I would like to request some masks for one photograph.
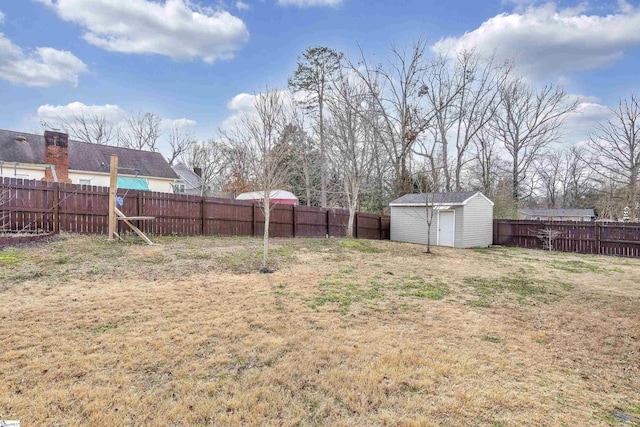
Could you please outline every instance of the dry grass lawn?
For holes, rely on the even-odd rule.
[[[0,251],[0,419],[20,419],[24,426],[63,425],[88,426],[150,425],[242,425],[537,426],[640,425],[640,260],[566,254],[498,247],[480,250],[437,249],[429,256],[421,246],[390,242],[313,239],[274,240],[272,252],[276,273],[258,275],[260,240],[248,238],[159,238],[160,246],[148,247],[133,240],[112,245],[99,236],[62,236],[52,243]]]

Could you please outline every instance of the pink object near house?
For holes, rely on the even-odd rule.
[[[271,203],[277,204],[292,205],[298,205],[299,201],[297,197],[292,193],[288,191],[282,190],[273,190],[270,194]],[[239,194],[236,198],[238,200],[262,200],[264,193],[261,191],[256,191],[252,192],[248,192]]]

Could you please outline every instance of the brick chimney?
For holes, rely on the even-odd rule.
[[[58,182],[71,183],[68,174],[69,167],[68,160],[68,134],[52,131],[44,131],[45,147],[45,164],[54,165]],[[52,172],[50,168],[45,169],[45,178],[42,180],[50,182],[54,181]]]
[[[201,178],[202,176],[202,169],[199,167],[193,167],[193,171],[197,176]]]

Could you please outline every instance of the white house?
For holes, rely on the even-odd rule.
[[[4,130],[0,130],[0,176],[25,179],[52,181],[109,187],[110,174],[110,158],[112,154],[117,155],[119,168],[117,187],[172,193],[174,186],[180,179],[160,153],[69,140],[67,134],[58,132],[46,131],[44,136]]]
[[[594,209],[519,209],[518,212],[519,219],[530,220],[553,221],[593,221],[596,217]]]
[[[426,244],[427,240],[429,218],[431,221],[431,228],[430,239],[432,245],[461,248],[486,247],[492,245],[493,235],[493,209],[494,203],[479,191],[470,192],[434,193],[407,194],[391,202],[391,222],[390,237],[392,241]]]

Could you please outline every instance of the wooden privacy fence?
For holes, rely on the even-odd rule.
[[[640,223],[596,222],[550,221],[516,220],[494,220],[493,241],[494,245],[514,246],[528,248],[543,248],[543,241],[537,237],[540,230],[549,229],[557,231],[557,236],[553,240],[553,250],[557,251],[620,256],[629,257],[640,257]]]
[[[0,225],[13,231],[67,232],[93,234],[108,234],[108,188],[102,187],[6,178],[2,178],[0,190],[8,194],[8,200],[0,206]],[[198,196],[119,189],[117,194],[125,200],[120,210],[127,216],[154,216],[154,221],[139,221],[138,226],[143,232],[156,235],[201,235],[260,236],[264,230],[264,217],[260,206],[254,202],[202,197]],[[275,205],[271,212],[270,225],[270,237],[345,237],[349,215],[348,211],[337,209],[323,209],[314,207],[283,205]],[[365,213],[357,213],[354,222],[354,237],[365,239],[390,239],[390,217]],[[119,224],[119,232],[128,230],[126,225]]]

